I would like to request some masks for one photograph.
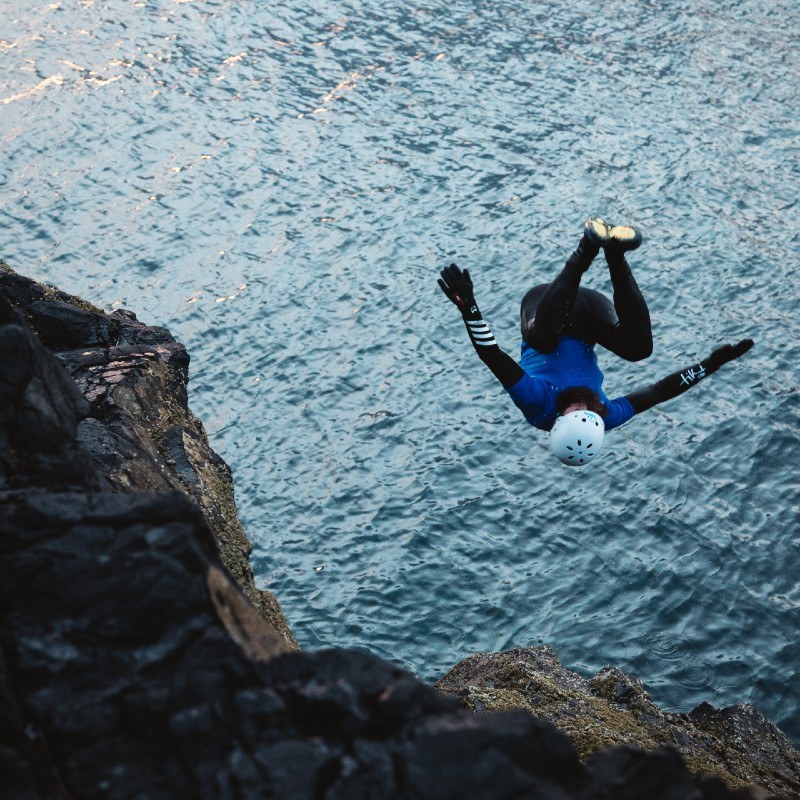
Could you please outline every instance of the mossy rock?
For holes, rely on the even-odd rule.
[[[540,718],[548,720],[569,737],[584,760],[604,748],[615,745],[632,745],[652,752],[665,745],[677,750],[693,773],[718,776],[732,788],[757,787],[760,791],[779,796],[800,796],[800,755],[784,734],[751,706],[736,706],[718,710],[705,703],[689,715],[664,712],[655,705],[639,680],[615,668],[606,667],[589,681],[562,666],[553,648],[542,646],[492,654],[480,653],[463,660],[434,685],[441,691],[459,697],[464,705],[477,714],[523,709]]]

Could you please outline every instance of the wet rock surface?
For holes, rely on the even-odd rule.
[[[540,646],[492,654],[476,654],[461,662],[436,684],[437,688],[460,699],[467,708],[479,713],[523,709],[551,722],[574,743],[582,757],[586,758],[604,748],[622,744],[635,746],[651,751],[664,747],[672,748],[681,754],[689,768],[696,774],[713,774],[721,777],[732,787],[758,786],[767,793],[795,797],[800,796],[800,755],[785,735],[751,705],[738,705],[718,710],[705,702],[688,715],[664,712],[655,705],[641,683],[635,678],[616,668],[605,668],[589,681],[563,667],[552,647]]]
[[[541,708],[479,715],[385,661],[354,651],[297,652],[290,633],[267,614],[246,562],[248,546],[235,515],[229,471],[209,448],[200,424],[186,408],[187,353],[165,330],[143,326],[129,313],[108,314],[0,267],[0,773],[4,798],[343,798],[495,798],[499,800],[589,798],[741,798],[765,796],[692,774],[674,749],[618,747],[589,756],[546,720]],[[694,712],[694,727],[743,737],[745,728],[770,737],[775,731],[762,719],[702,707]],[[595,700],[645,715],[654,711],[625,680],[606,676],[596,686]],[[488,693],[472,704],[475,711],[495,708]],[[441,688],[458,694],[456,671]],[[784,745],[776,733],[769,746],[777,751]],[[481,675],[464,673],[473,689]]]

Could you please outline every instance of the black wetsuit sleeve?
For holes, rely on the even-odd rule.
[[[627,396],[634,410],[637,414],[649,409],[658,404],[674,398],[687,391],[706,377],[709,373],[702,361],[687,368],[669,375],[653,384],[635,391]]]
[[[479,357],[500,382],[505,389],[512,387],[524,376],[524,372],[514,359],[500,349],[487,323],[483,320],[477,305],[473,304],[468,310],[464,310],[462,314],[470,339]]]
[[[749,351],[754,345],[753,339],[744,339],[734,345],[726,344],[715,349],[710,356],[696,364],[672,374],[649,386],[626,396],[633,407],[635,413],[640,413],[658,404],[682,394],[719,369],[723,365],[740,357]]]

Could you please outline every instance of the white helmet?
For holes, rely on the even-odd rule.
[[[601,448],[605,429],[602,417],[597,413],[587,410],[578,410],[558,417],[550,432],[550,441],[552,449],[557,458],[565,464],[571,466],[581,466],[590,462]]]

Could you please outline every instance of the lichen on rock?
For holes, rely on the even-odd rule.
[[[756,787],[765,792],[785,796],[800,795],[800,755],[785,735],[750,705],[740,705],[718,710],[704,703],[688,715],[664,712],[655,704],[639,680],[616,668],[605,667],[589,681],[563,667],[552,647],[540,646],[489,654],[477,653],[460,662],[435,684],[440,691],[458,697],[466,707],[477,713],[523,709],[550,722],[569,737],[584,760],[613,745],[632,745],[652,752],[665,745],[680,753],[692,773],[718,776],[732,787]]]

